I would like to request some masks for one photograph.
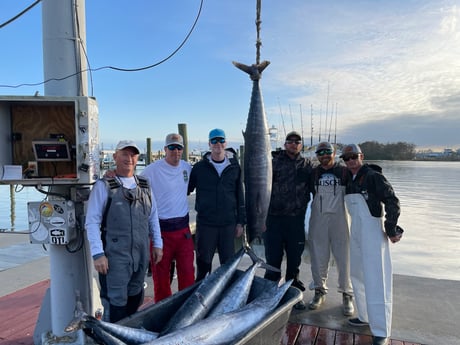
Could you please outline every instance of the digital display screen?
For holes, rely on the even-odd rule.
[[[69,161],[71,160],[68,142],[66,141],[32,141],[36,161]]]

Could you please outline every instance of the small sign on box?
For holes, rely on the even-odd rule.
[[[25,177],[37,177],[38,175],[38,169],[37,162],[35,161],[29,161],[28,163],[28,167],[26,172],[24,173]]]
[[[3,168],[3,174],[2,179],[5,180],[21,180],[22,178],[22,166],[20,165],[4,165]]]

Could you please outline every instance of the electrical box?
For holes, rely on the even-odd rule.
[[[96,100],[90,97],[24,96],[0,96],[0,184],[45,185],[59,185],[90,184],[96,181],[100,176],[100,158],[98,124],[98,108]],[[19,179],[16,173],[11,175],[12,167],[20,168],[22,173]]]
[[[32,202],[28,202],[29,239],[31,243],[49,243],[57,245],[67,245],[76,235],[76,222],[75,205],[73,201],[67,200],[50,200],[52,201]]]

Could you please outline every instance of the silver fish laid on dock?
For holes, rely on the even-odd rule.
[[[93,317],[89,316],[83,321],[84,327],[87,330],[102,329],[104,334],[107,333],[112,336],[128,344],[133,345],[140,345],[158,338],[159,334],[155,332],[147,331],[149,330],[128,327],[113,323],[98,320]]]
[[[192,324],[197,321],[203,319],[211,309],[227,286],[235,271],[245,252],[245,248],[243,248],[226,263],[218,268],[213,272],[205,277],[197,288],[173,316],[160,334],[161,336]]]
[[[253,252],[252,247],[246,247],[246,252],[253,262],[253,265],[249,267],[246,271],[233,281],[233,283],[225,290],[217,303],[206,316],[207,318],[230,312],[238,309],[246,305],[257,269],[260,268],[273,271],[280,272],[280,270],[272,266],[267,264]],[[277,282],[273,282],[273,286],[277,286]],[[267,285],[272,282],[267,281]]]
[[[138,345],[146,343],[158,338],[159,334],[155,332],[148,331],[148,330],[129,327],[99,320],[89,315],[82,311],[81,310],[66,328],[65,332],[72,332],[82,328],[86,334],[97,341],[98,343],[102,343],[108,345],[121,345],[123,344]]]
[[[246,304],[249,294],[252,283],[257,269],[261,266],[260,262],[255,263],[245,271],[246,272],[236,279],[229,288],[224,291],[220,300],[211,310],[206,316],[206,318],[212,317],[229,312],[233,311],[242,307]]]
[[[275,291],[270,289],[256,298],[245,306],[235,311],[224,314],[211,318],[206,318],[186,327],[166,335],[146,344],[147,345],[170,345],[174,344],[203,345],[218,345],[229,344],[242,337],[247,334],[250,330],[255,328],[273,309],[275,309],[290,286],[292,282],[292,280],[285,283]]]
[[[236,62],[232,62],[236,67],[248,74],[253,82],[252,93],[250,103],[250,107],[247,120],[246,129],[243,133],[245,143],[244,146],[244,173],[245,197],[247,221],[246,230],[249,243],[257,238],[261,239],[261,235],[265,230],[265,225],[270,199],[272,178],[271,151],[269,130],[265,113],[262,94],[259,82],[261,78],[263,70],[269,65],[269,61],[265,61],[250,66]]]

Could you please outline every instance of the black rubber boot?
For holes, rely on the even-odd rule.
[[[110,305],[110,322],[113,323],[114,323],[128,316],[127,310],[127,306],[118,306]]]
[[[144,298],[144,291],[142,288],[142,290],[139,294],[132,296],[128,296],[128,300],[126,308],[127,314],[127,316],[134,314],[138,309],[143,302]]]
[[[197,258],[196,261],[197,271],[196,278],[196,282],[200,281],[205,278],[207,274],[211,272],[212,267],[212,263],[207,263]]]

